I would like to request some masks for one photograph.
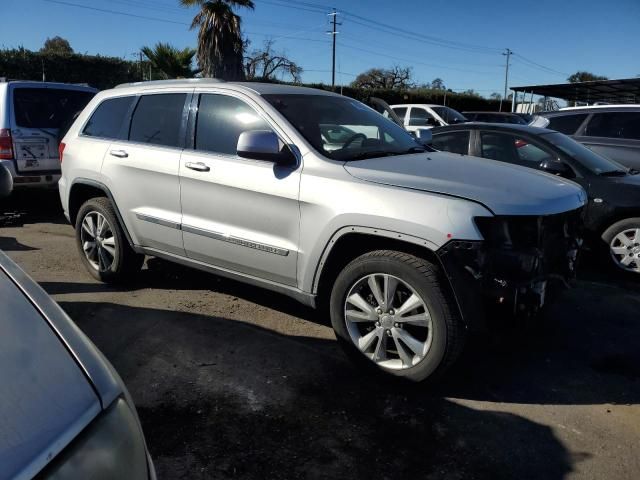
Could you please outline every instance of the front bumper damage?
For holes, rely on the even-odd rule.
[[[561,214],[544,216],[501,216],[476,218],[476,223],[485,241],[469,241],[453,240],[441,247],[437,252],[465,322],[471,329],[481,329],[532,317],[575,277],[576,262],[582,241],[582,210],[578,210]]]

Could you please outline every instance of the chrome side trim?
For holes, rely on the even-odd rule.
[[[282,256],[288,256],[289,250],[262,243],[252,241],[247,239],[210,231],[182,224],[182,230],[185,232],[203,236],[214,239],[262,251]]]
[[[180,230],[181,228],[180,223],[176,223],[155,217],[143,214],[136,213],[136,217],[140,220],[152,223],[171,228]]]

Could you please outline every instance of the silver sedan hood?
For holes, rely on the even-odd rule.
[[[345,168],[352,176],[366,181],[460,197],[481,203],[497,215],[550,215],[576,209],[582,207],[586,200],[586,193],[579,185],[561,178],[531,169],[491,160],[463,155],[436,152],[377,158],[349,162],[345,164]]]

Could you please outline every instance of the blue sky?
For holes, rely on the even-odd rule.
[[[512,56],[510,86],[563,82],[567,75],[584,69],[613,78],[640,76],[640,0],[422,0],[407,1],[373,0],[366,1],[288,0],[255,0],[255,11],[241,10],[244,32],[257,48],[268,38],[274,39],[277,50],[283,51],[305,69],[304,81],[330,82],[331,54],[328,13],[333,6],[341,13],[337,49],[338,82],[346,84],[357,74],[371,67],[412,66],[416,82],[428,82],[440,76],[448,87],[457,90],[474,89],[484,95],[503,91],[505,57],[500,53],[506,46],[518,55]],[[177,0],[2,0],[2,28],[0,32],[0,46],[39,49],[47,37],[58,35],[67,38],[76,51],[130,58],[143,46],[165,40],[179,47],[196,46],[196,32],[187,28],[196,11],[180,7]],[[81,8],[71,4],[164,20],[159,21]]]

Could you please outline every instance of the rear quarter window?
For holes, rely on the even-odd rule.
[[[585,131],[584,135],[589,136],[612,138],[619,138],[640,140],[640,112],[605,112],[601,113],[595,113],[589,121]]]
[[[574,135],[578,129],[582,124],[589,114],[583,113],[581,114],[577,114],[561,115],[550,117],[549,118],[550,123],[546,128],[568,135]]]
[[[432,146],[437,150],[467,155],[470,136],[470,131],[457,131],[455,132],[449,132],[433,135]]]
[[[126,115],[135,97],[131,96],[127,97],[121,97],[108,99],[99,104],[99,105],[91,116],[84,129],[83,134],[88,136],[113,139],[117,138],[124,121]]]

